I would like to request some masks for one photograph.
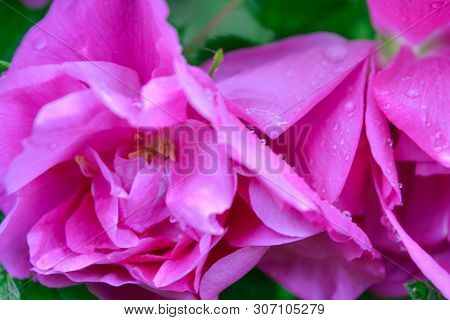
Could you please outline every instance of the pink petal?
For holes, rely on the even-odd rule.
[[[31,266],[29,259],[29,248],[27,242],[26,235],[37,221],[46,213],[58,206],[74,193],[78,185],[80,176],[75,165],[71,163],[58,166],[50,170],[22,189],[17,194],[17,202],[13,210],[7,215],[0,228],[0,261],[12,276],[23,278],[28,277]],[[48,197],[49,193],[53,197]]]
[[[11,161],[22,149],[21,141],[32,133],[32,126],[34,118],[41,107],[48,103],[60,98],[73,91],[83,87],[79,82],[63,74],[56,68],[52,66],[31,68],[18,72],[8,72],[8,75],[0,78],[0,125],[3,129],[0,132],[0,144],[2,151],[0,155],[0,178],[3,178],[6,173],[7,168]]]
[[[434,32],[443,26],[450,22],[450,1],[420,0],[368,0],[372,20],[376,28],[389,35],[395,36],[399,35],[414,44],[418,44],[424,40]]]
[[[83,254],[91,253],[98,249],[118,249],[113,244],[106,234],[97,217],[94,209],[93,198],[89,195],[85,195],[79,207],[73,213],[67,221],[65,228],[66,239],[67,245],[72,251]]]
[[[200,284],[200,297],[203,299],[218,299],[218,294],[242,277],[254,267],[265,253],[267,249],[266,247],[247,247],[245,248],[239,249],[225,256],[214,263],[204,274]]]
[[[171,163],[170,183],[166,198],[167,207],[179,218],[196,229],[214,234],[221,234],[223,230],[215,217],[221,214],[231,207],[236,188],[236,178],[230,169],[230,161],[223,148],[216,141],[214,129],[198,122],[191,121],[185,128],[184,135],[180,128],[177,146],[177,160]]]
[[[128,248],[136,246],[139,240],[134,232],[122,226],[119,222],[119,200],[117,197],[110,195],[111,189],[110,185],[107,181],[100,177],[96,177],[93,181],[93,189],[92,193],[94,200],[97,216],[104,230],[114,244],[121,248]]]
[[[164,262],[159,269],[153,279],[154,285],[157,287],[164,287],[173,283],[185,276],[195,268],[204,254],[200,252],[199,246],[195,243],[191,243],[188,247],[183,250],[182,254],[177,257],[174,257]]]
[[[9,192],[14,192],[39,175],[58,163],[74,159],[77,154],[83,153],[87,145],[94,146],[99,143],[105,149],[109,143],[118,144],[119,139],[111,140],[111,132],[108,139],[101,139],[93,134],[120,124],[120,120],[102,107],[90,91],[86,90],[70,94],[43,107],[35,119],[34,130],[33,134],[24,141],[24,150],[13,161],[5,179],[5,184]],[[121,131],[116,129],[117,133],[112,133],[116,135]],[[78,107],[83,104],[82,110]],[[92,140],[98,140],[94,144]]]
[[[387,210],[386,214],[389,220],[392,224],[410,255],[412,259],[417,265],[423,273],[441,292],[445,297],[450,298],[450,274],[444,269],[425,251],[408,235],[399,223],[396,217],[391,211]]]
[[[139,0],[129,4],[119,0],[114,0],[106,2],[97,0],[88,3],[83,1],[64,0],[54,2],[45,18],[27,34],[23,42],[16,53],[11,66],[11,71],[33,65],[38,65],[71,61],[105,61],[120,64],[137,71],[141,80],[146,81],[151,78],[153,74],[163,75],[171,70],[171,60],[180,54],[181,50],[175,31],[165,20],[168,14],[168,8],[162,0]],[[131,37],[126,35],[140,35]]]
[[[320,194],[323,199],[333,202],[339,197],[347,179],[359,144],[363,122],[365,98],[364,92],[366,85],[368,61],[360,64],[327,96],[273,143],[275,152],[284,154],[286,159],[303,175],[308,183]],[[302,130],[307,130],[308,134],[304,138],[303,146],[297,144],[302,134]]]
[[[381,260],[363,255],[359,249],[350,245],[336,244],[323,234],[294,243],[271,248],[258,266],[290,291],[303,299],[354,299],[372,285],[380,281],[385,274]]]
[[[393,145],[393,141],[391,137],[389,125],[386,118],[378,107],[374,98],[373,91],[369,89],[367,93],[367,102],[365,120],[366,133],[373,159],[374,159],[376,168],[375,179],[381,179],[380,183],[382,195],[382,200],[390,209],[402,202],[394,156]],[[375,72],[375,65],[372,61],[371,72],[368,85],[371,89],[374,78]]]
[[[142,169],[135,177],[128,199],[121,200],[123,215],[122,223],[139,233],[143,233],[151,226],[156,224],[164,219],[169,217],[170,213],[165,204],[165,192],[167,188],[168,181],[162,176],[162,172],[149,172],[148,169]]]
[[[356,66],[366,58],[372,46],[370,42],[348,42],[337,36],[333,37],[316,34],[317,40],[312,42],[309,35],[307,39],[309,46],[297,51],[293,38],[289,47],[283,42],[277,45],[279,55],[277,59],[273,59],[273,53],[269,51],[268,61],[260,64],[249,70],[237,73],[218,82],[218,86],[225,99],[231,102],[230,107],[234,114],[256,126],[271,138],[275,138],[305,115],[320,101],[341,83]],[[255,59],[260,62],[267,53],[267,49],[262,48],[246,49],[252,53],[250,59]],[[219,69],[226,70],[228,58]],[[241,60],[244,66],[248,66],[249,60]],[[296,41],[301,42],[303,37],[297,37]],[[232,65],[234,69],[234,60],[231,56]],[[275,132],[274,128],[279,128]]]
[[[252,207],[255,213],[264,224],[271,229],[280,234],[301,239],[307,238],[323,231],[323,225],[319,224],[315,224],[309,221],[302,216],[301,212],[295,210],[289,205],[279,198],[274,195],[270,190],[257,180],[253,179],[250,184],[249,191],[249,196]]]
[[[374,83],[374,93],[379,106],[394,125],[409,136],[414,142],[430,156],[444,166],[450,167],[450,153],[449,149],[450,131],[448,105],[450,101],[450,94],[448,90],[450,86],[450,58],[434,56],[418,59],[408,50],[403,48],[391,65],[378,74]]]
[[[231,210],[232,212],[227,220],[227,225],[228,229],[224,238],[229,244],[235,247],[266,246],[278,245],[293,242],[300,239],[294,237],[290,237],[279,233],[264,225],[261,221],[253,212],[245,200],[239,197],[235,201]]]

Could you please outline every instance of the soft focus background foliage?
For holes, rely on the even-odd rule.
[[[334,32],[351,39],[363,38],[372,39],[376,36],[370,22],[365,0],[195,0],[168,0],[171,11],[170,21],[177,29],[185,50],[185,55],[192,64],[199,64],[213,56],[215,50],[221,48],[225,51],[267,43],[292,35],[323,31]],[[7,65],[24,35],[29,28],[43,17],[48,9],[34,10],[27,9],[17,0],[0,0],[0,61],[0,73]],[[60,289],[49,289],[29,280],[12,279],[0,265],[0,299],[95,299],[84,286]],[[221,299],[294,299],[296,298],[256,269],[222,293]],[[411,283],[408,288],[413,299],[431,299],[427,287],[421,283]],[[367,293],[360,297],[366,299],[375,299]],[[2,217],[0,212],[0,222]]]

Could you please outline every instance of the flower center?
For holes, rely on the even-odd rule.
[[[175,161],[175,146],[173,142],[165,138],[162,134],[158,133],[157,134],[148,136],[137,133],[134,137],[136,141],[137,145],[136,151],[128,154],[129,158],[143,157],[148,163],[152,162],[153,158],[157,157],[161,157],[170,159],[171,161]]]

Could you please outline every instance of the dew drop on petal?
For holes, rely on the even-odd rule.
[[[442,152],[443,149],[442,146],[436,145],[438,146],[434,146],[433,149],[434,152],[438,153]]]
[[[132,102],[132,106],[137,109],[141,109],[142,107],[142,102],[140,100],[136,100]]]
[[[347,219],[352,220],[352,216],[350,212],[346,210],[342,212],[342,215],[347,218]]]
[[[389,139],[386,140],[386,144],[390,147],[393,147],[393,140],[389,138]]]
[[[34,47],[36,50],[40,50],[44,49],[47,45],[47,40],[45,38],[41,38],[36,41],[38,42],[36,42]]]
[[[327,59],[333,62],[339,62],[343,60],[347,57],[348,53],[347,49],[344,46],[340,45],[332,45],[325,49],[325,55]]]
[[[444,1],[434,1],[428,5],[432,9],[439,9],[443,7],[444,3]]]
[[[414,99],[420,96],[420,92],[416,89],[414,88],[412,88],[408,90],[406,94],[407,94],[408,97]]]
[[[402,80],[407,81],[409,81],[411,78],[411,76],[407,75],[403,77]]]
[[[344,108],[346,111],[350,112],[354,110],[355,106],[354,102],[350,101],[349,101],[345,103]]]

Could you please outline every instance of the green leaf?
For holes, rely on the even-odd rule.
[[[241,39],[248,39],[252,43],[265,43],[273,40],[273,32],[260,25],[252,15],[244,4],[241,4],[210,33],[205,40],[195,52],[185,52],[190,63],[194,64],[198,64],[212,57],[212,54],[205,51],[210,48],[216,50],[222,47],[226,53],[228,50],[223,45],[211,47],[210,43],[211,39],[224,38],[229,37],[242,43]],[[229,0],[192,0],[186,1],[172,0],[168,0],[170,11],[169,21],[179,32],[183,44],[191,43],[194,39],[211,21],[215,19],[220,12],[229,4]],[[232,45],[233,49],[241,48],[237,45]],[[201,9],[201,14],[198,13]],[[243,45],[248,47],[248,44]]]
[[[430,281],[426,280],[422,282],[420,281],[416,281],[410,282],[405,284],[405,286],[408,291],[409,295],[412,300],[441,300],[445,299],[439,291],[439,290],[435,288],[433,284]]]
[[[59,289],[59,294],[61,299],[66,300],[97,300],[98,298],[91,293],[84,285],[79,285],[81,286],[75,286],[63,288]]]
[[[352,39],[359,38],[373,38],[375,33],[371,25],[366,4],[364,0],[325,0],[303,1],[281,0],[245,0],[250,11],[259,22],[263,26],[274,31],[277,39],[297,34],[303,34],[326,31],[340,34],[345,37]]]
[[[48,9],[47,7],[40,10],[32,10],[24,6],[17,0],[2,0],[0,3],[0,60],[10,61],[16,49],[22,40],[23,36],[34,23],[42,19]]]
[[[296,297],[288,292],[275,282],[269,278],[262,272],[257,269],[252,269],[248,274],[225,290],[220,295],[220,300],[230,300],[234,299],[239,300],[258,300],[262,299],[273,300],[288,300],[297,299]]]
[[[21,283],[20,290],[21,288],[21,300],[61,300],[57,289],[48,288],[36,282],[30,280],[26,280],[20,281]]]
[[[10,64],[6,61],[0,60],[0,73],[6,71],[9,67]]]
[[[19,300],[20,298],[20,292],[17,285],[11,277],[7,274],[5,269],[0,265],[0,300]]]

